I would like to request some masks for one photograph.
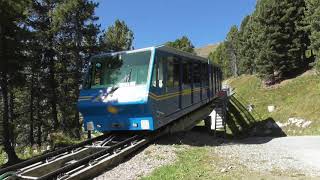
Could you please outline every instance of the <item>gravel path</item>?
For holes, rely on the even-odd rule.
[[[213,149],[214,154],[232,160],[237,160],[242,165],[259,172],[275,172],[290,173],[311,176],[320,176],[320,137],[294,137],[270,138],[266,137],[250,138],[239,141],[233,141],[214,148]]]

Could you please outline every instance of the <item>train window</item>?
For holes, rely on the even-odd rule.
[[[145,85],[147,82],[149,62],[150,61],[151,51],[142,51],[144,52],[123,53],[115,55],[105,55],[94,57],[92,60],[91,68],[89,69],[93,72],[90,72],[91,86],[90,88],[98,88],[115,87],[128,86]]]
[[[194,63],[193,66],[193,75],[194,87],[200,87],[201,75],[201,67],[199,63]]]
[[[154,66],[153,71],[152,82],[152,86],[155,87],[162,88],[163,86],[163,80],[164,82],[163,73],[163,58],[162,58],[158,56],[157,56]]]
[[[208,79],[209,81],[208,77],[209,79],[208,70],[208,65],[207,64],[203,64],[203,85],[204,87],[208,87],[209,84]]]
[[[182,82],[184,86],[189,85],[191,85],[191,74],[190,67],[190,63],[186,62],[184,62],[183,65],[183,71]]]
[[[178,58],[175,58],[174,61],[173,65],[174,81],[174,87],[179,87],[180,81],[180,63]]]
[[[167,60],[167,87],[169,88],[173,88],[174,86],[174,60],[172,56],[170,57],[168,57]]]

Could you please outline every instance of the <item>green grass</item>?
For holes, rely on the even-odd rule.
[[[200,178],[205,179],[210,179],[211,171],[210,161],[207,157],[206,149],[202,148],[195,148],[193,149],[187,150],[182,152],[178,152],[178,158],[179,160],[175,163],[171,165],[161,167],[153,172],[152,176],[147,177],[143,178],[141,178],[145,180],[168,179],[196,179]],[[196,164],[201,164],[201,166],[193,166]]]
[[[255,76],[240,76],[240,77],[227,80],[227,81],[235,90],[237,96],[244,105],[253,104],[258,115],[256,115],[256,119],[263,120],[270,117],[277,121],[284,123],[287,122],[290,117],[302,118],[313,122],[309,127],[304,129],[293,126],[284,127],[283,129],[287,135],[320,135],[320,76],[311,73],[307,73],[294,79],[288,80],[272,87],[267,88],[263,86],[262,81]],[[266,110],[268,105],[276,105],[276,111],[270,113]]]

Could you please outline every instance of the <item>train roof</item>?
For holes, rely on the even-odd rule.
[[[186,58],[196,59],[207,63],[208,61],[208,59],[201,57],[191,53],[187,52],[174,48],[163,45],[162,46],[158,46],[154,48],[157,49],[168,52],[174,54],[181,56],[188,57]]]
[[[113,52],[107,53],[103,53],[93,56],[93,58],[96,57],[108,55],[115,55],[125,53],[131,53],[144,51],[151,50],[156,49],[154,50],[159,50],[167,52],[181,56],[183,56],[192,59],[196,59],[204,62],[207,63],[209,62],[211,64],[209,60],[205,58],[201,57],[191,53],[180,50],[175,48],[169,47],[165,45],[161,45],[159,46],[155,46],[144,48],[132,50],[125,51]]]

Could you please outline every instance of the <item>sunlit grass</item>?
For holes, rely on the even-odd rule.
[[[252,104],[255,106],[255,111],[259,114],[258,119],[263,120],[270,117],[277,121],[284,123],[288,121],[289,118],[293,117],[298,118],[302,118],[306,120],[313,121],[309,128],[287,127],[283,129],[288,135],[320,135],[320,76],[311,73],[281,83],[281,84],[268,88],[264,87],[261,80],[254,76],[242,76],[228,80],[228,82],[235,90],[237,96],[241,97],[240,101],[245,105]],[[270,114],[267,110],[267,105],[272,105],[276,106],[276,110]]]

